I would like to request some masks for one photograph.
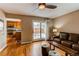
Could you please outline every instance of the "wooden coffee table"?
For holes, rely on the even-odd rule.
[[[71,55],[71,56],[78,53],[79,52],[72,49],[62,45],[53,41],[49,41],[48,43],[50,44],[50,48],[51,50],[51,45],[53,45],[54,46],[54,50],[55,48],[56,47],[64,51],[65,52],[65,56]]]

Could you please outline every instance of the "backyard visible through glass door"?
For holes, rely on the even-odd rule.
[[[33,39],[46,39],[46,26],[47,26],[46,22],[33,22]]]

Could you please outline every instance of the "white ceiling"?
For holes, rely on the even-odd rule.
[[[38,16],[42,17],[53,18],[64,15],[65,14],[78,10],[79,10],[79,3],[49,3],[50,5],[57,5],[57,8],[55,9],[49,9],[45,8],[44,10],[39,10],[38,8],[38,4],[36,3],[0,3],[0,9],[1,9],[6,12],[9,13],[18,14],[27,15]],[[47,3],[47,4],[48,4],[48,3]]]

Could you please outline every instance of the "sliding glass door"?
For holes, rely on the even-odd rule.
[[[44,22],[33,22],[33,39],[46,39],[46,23]]]

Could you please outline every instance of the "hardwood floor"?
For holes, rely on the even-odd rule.
[[[1,52],[0,51],[0,56],[42,56],[41,45],[46,42],[43,41],[37,42],[35,42],[28,44],[20,45],[22,44],[16,44],[16,43],[12,41],[12,42],[8,44],[7,48],[5,49]],[[60,55],[64,55],[65,54],[61,51],[56,49],[58,53],[59,51]],[[47,42],[46,43],[49,45]]]
[[[6,49],[5,49],[1,52],[0,53],[1,56],[41,56],[42,55],[41,52],[41,47],[42,41],[40,42],[36,42],[28,44],[20,45],[22,44],[16,44],[15,42],[9,43]]]

